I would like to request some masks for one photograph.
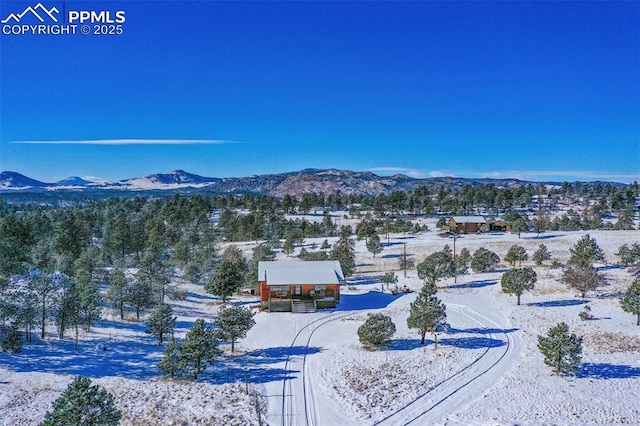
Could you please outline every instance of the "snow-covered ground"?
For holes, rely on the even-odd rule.
[[[502,293],[499,281],[506,264],[496,272],[466,275],[442,281],[438,296],[446,303],[450,329],[438,335],[438,349],[429,333],[425,345],[420,345],[418,331],[406,328],[409,304],[417,292],[395,296],[383,291],[376,277],[395,268],[406,244],[406,251],[417,263],[433,251],[454,242],[431,231],[418,235],[391,235],[384,251],[373,258],[361,241],[356,244],[358,271],[345,287],[339,309],[310,314],[257,313],[255,327],[236,346],[236,354],[227,353],[196,382],[161,379],[155,367],[163,352],[144,331],[144,324],[108,316],[92,333],[85,335],[77,352],[71,340],[60,342],[51,334],[44,342],[38,340],[19,355],[0,354],[0,425],[37,424],[75,374],[90,376],[114,394],[125,415],[122,424],[260,424],[279,425],[514,424],[640,424],[640,339],[634,316],[620,309],[619,297],[633,279],[629,269],[616,267],[615,253],[621,244],[640,241],[640,231],[589,231],[606,253],[606,262],[601,268],[610,283],[582,299],[560,282],[561,269],[535,268],[538,274],[536,289],[522,295],[522,305],[516,306],[515,297]],[[562,320],[576,333],[584,337],[583,364],[576,378],[552,376],[537,348],[537,337]],[[548,247],[554,260],[567,261],[570,248],[585,232],[549,232],[538,238],[533,234],[464,235],[456,240],[456,250],[486,247],[504,257],[511,244],[522,244],[531,256],[542,242]],[[211,321],[220,305],[217,299],[204,293],[199,286],[184,285],[188,299],[172,302],[178,318],[178,336],[182,336],[197,317]],[[393,343],[384,351],[367,351],[359,343],[356,331],[370,313],[381,312],[391,316],[397,328]],[[406,278],[398,271],[400,283],[416,291],[422,286],[413,269]],[[596,319],[582,322],[577,315],[588,302]],[[325,238],[305,240],[307,250],[314,242],[320,245]],[[253,305],[256,299],[238,298],[233,301]]]

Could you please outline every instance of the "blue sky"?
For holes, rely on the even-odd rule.
[[[225,177],[301,170],[308,167],[370,170],[379,174],[405,173],[414,176],[510,177],[548,181],[579,180],[640,181],[640,2],[350,2],[60,1],[42,1],[43,6],[63,10],[124,10],[123,35],[0,35],[0,170],[16,171],[47,182],[74,175],[109,181],[180,169],[206,176]],[[0,19],[38,3],[1,1]]]

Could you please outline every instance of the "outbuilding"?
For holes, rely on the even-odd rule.
[[[454,216],[449,219],[448,226],[449,224],[449,230],[457,234],[464,234],[475,233],[480,231],[482,226],[486,224],[485,218],[481,216]]]
[[[335,308],[339,302],[340,296],[340,286],[344,281],[344,275],[339,261],[295,261],[261,261],[258,265],[258,280],[260,284],[260,293],[262,309],[281,312],[313,312],[317,309],[326,308]]]

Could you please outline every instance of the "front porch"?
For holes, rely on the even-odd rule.
[[[302,310],[295,309],[296,306],[306,306],[304,312],[308,312],[310,304],[316,309],[336,308],[339,298],[339,289],[337,292],[334,286],[291,286],[285,287],[281,286],[268,288],[268,298],[262,297],[262,308],[267,309],[272,312],[302,312]]]

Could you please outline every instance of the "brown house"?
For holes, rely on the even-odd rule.
[[[512,226],[508,223],[501,219],[499,219],[489,224],[489,231],[494,232],[511,232]]]
[[[459,234],[464,234],[475,233],[481,230],[481,226],[486,225],[486,220],[481,216],[454,216],[450,218],[448,223],[450,231]]]
[[[285,312],[313,312],[320,308],[335,308],[339,302],[340,296],[340,286],[344,281],[344,276],[339,261],[261,261],[258,265],[258,280],[260,284],[260,295],[262,309],[267,309],[272,312],[276,311]]]

